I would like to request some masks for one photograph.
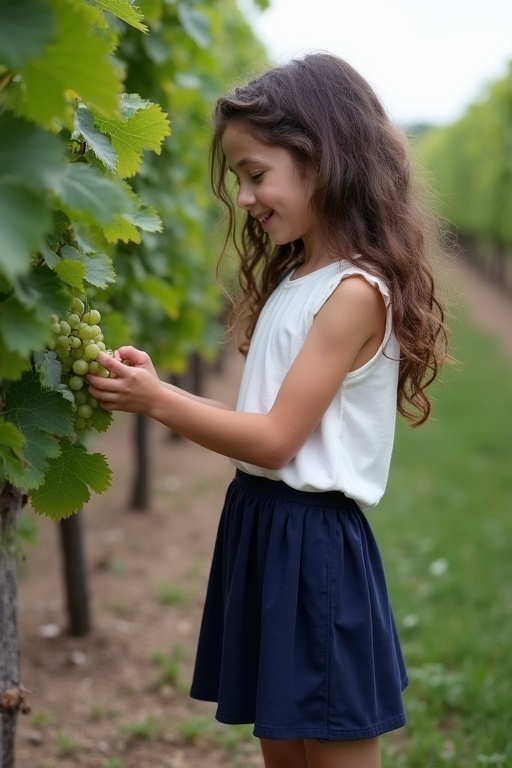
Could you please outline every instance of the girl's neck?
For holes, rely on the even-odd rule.
[[[336,261],[340,261],[340,257],[339,254],[333,254],[324,248],[318,248],[309,253],[303,251],[301,260],[293,272],[293,277],[297,278],[305,276],[322,268],[331,264]]]

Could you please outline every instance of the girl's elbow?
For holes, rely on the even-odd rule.
[[[276,456],[267,456],[260,462],[260,466],[264,469],[273,470],[279,470],[289,462],[283,461],[280,457]]]
[[[285,427],[281,424],[276,424],[272,424],[272,428],[266,431],[261,437],[258,450],[255,444],[253,444],[257,454],[256,461],[251,462],[265,469],[274,470],[280,470],[290,462],[295,456],[302,445],[299,437],[293,435],[291,429]]]
[[[282,445],[278,444],[273,446],[270,450],[266,451],[261,466],[266,469],[273,470],[280,470],[292,460],[296,454],[296,450],[291,449],[289,445]]]

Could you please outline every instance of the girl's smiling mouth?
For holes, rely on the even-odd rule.
[[[268,212],[263,215],[264,216],[257,217],[257,219],[264,229],[265,226],[269,221],[273,215],[274,211],[268,211]]]

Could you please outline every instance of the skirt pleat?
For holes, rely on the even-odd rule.
[[[251,476],[238,471],[228,489],[216,539],[199,640],[191,693],[193,698],[218,702],[216,718],[225,723],[254,723],[254,734],[260,738],[277,739],[309,738],[342,741],[371,738],[404,725],[402,693],[407,677],[390,604],[380,555],[368,522],[356,503],[338,492],[314,493],[297,491],[280,482]]]

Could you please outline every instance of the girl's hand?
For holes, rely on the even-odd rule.
[[[150,358],[145,352],[128,346],[118,349],[113,357],[101,352],[97,359],[98,363],[115,375],[111,379],[90,374],[86,376],[89,386],[89,393],[97,398],[102,408],[109,411],[117,410],[136,413],[146,413],[163,389],[163,385],[160,381]]]
[[[139,367],[143,368],[153,374],[157,379],[158,377],[150,357],[148,354],[131,346],[123,346],[116,350],[114,354],[115,359],[120,361],[127,365]]]

